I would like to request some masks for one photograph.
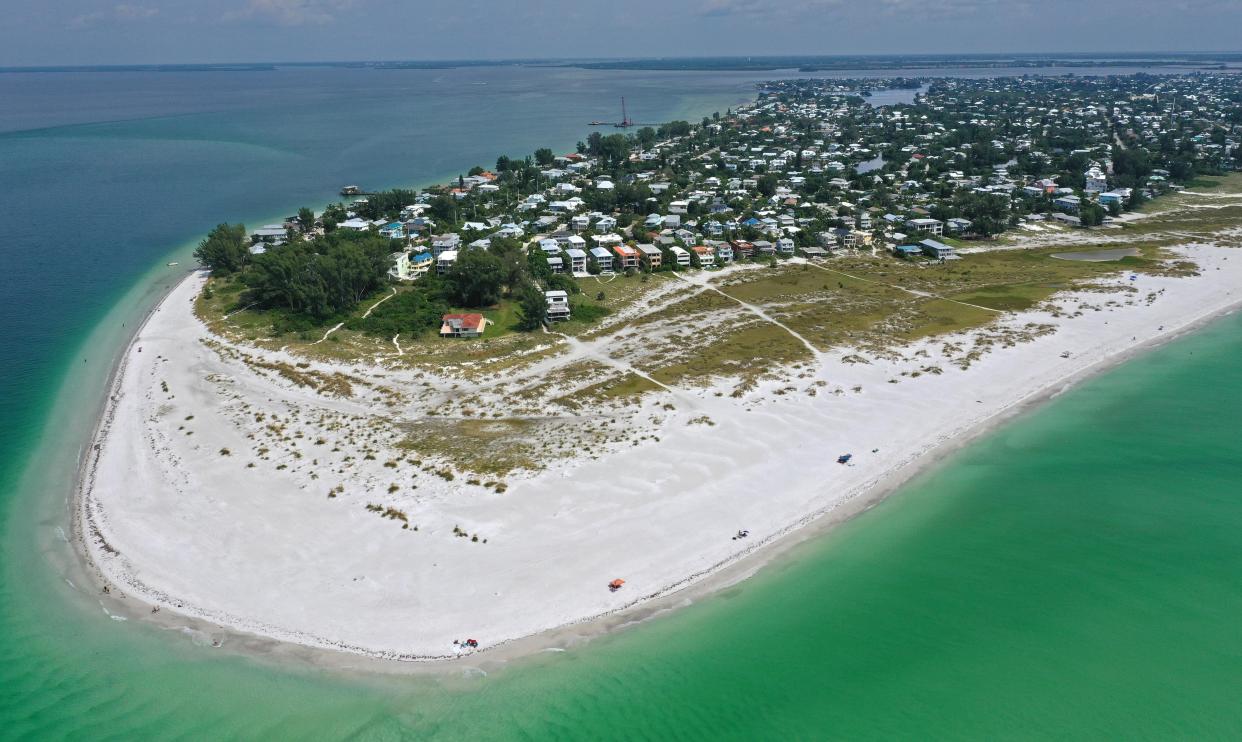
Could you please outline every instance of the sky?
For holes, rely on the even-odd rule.
[[[91,0],[0,0],[0,66],[211,63],[224,62],[576,58],[1009,52],[1242,51],[1242,0],[911,0],[439,0]]]

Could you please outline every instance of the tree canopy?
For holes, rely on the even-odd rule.
[[[244,225],[221,224],[216,226],[198,246],[194,252],[194,258],[217,275],[229,275],[242,270],[251,258],[246,241],[246,231]]]
[[[452,303],[466,307],[483,307],[495,304],[500,298],[504,274],[504,268],[500,258],[491,252],[481,249],[469,248],[460,252],[452,267],[445,276],[445,287],[447,296]]]

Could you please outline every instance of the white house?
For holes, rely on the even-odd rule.
[[[550,321],[564,321],[570,319],[571,313],[568,294],[565,290],[554,290],[545,292],[545,298],[547,306],[547,319]]]
[[[935,235],[939,235],[943,234],[943,223],[939,220],[928,218],[917,218],[908,220],[905,223],[906,228],[916,232],[925,232]]]
[[[612,272],[614,269],[614,261],[612,252],[606,248],[598,246],[590,249],[590,255],[594,260],[602,272]]]
[[[433,236],[431,241],[433,256],[438,257],[443,253],[447,251],[455,251],[460,247],[461,241],[460,237],[455,233],[447,233],[445,234]]]
[[[458,255],[458,250],[447,250],[436,256],[436,270],[437,274],[442,275],[448,272],[456,262]]]
[[[571,248],[564,251],[570,262],[570,271],[574,274],[582,274],[587,272],[587,254],[584,250],[577,248]]]
[[[1094,165],[1088,169],[1084,175],[1085,182],[1084,191],[1088,193],[1100,193],[1108,190],[1108,184],[1106,175],[1098,166]]]
[[[338,228],[356,231],[366,231],[370,229],[371,225],[368,221],[355,217],[339,223]]]

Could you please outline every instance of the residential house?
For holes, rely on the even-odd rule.
[[[601,246],[590,248],[590,254],[602,272],[612,273],[615,269],[613,253],[606,248]]]
[[[563,290],[545,291],[545,297],[547,308],[546,318],[551,322],[568,320],[571,316],[571,311],[568,293]]]
[[[371,225],[369,221],[355,217],[356,218],[351,218],[339,223],[336,227],[343,229],[354,231],[366,231],[370,229]]]
[[[380,235],[389,239],[404,239],[406,235],[405,225],[400,222],[393,222],[388,224],[379,230]]]
[[[570,248],[564,251],[570,262],[570,271],[574,274],[582,274],[587,273],[587,254],[584,250],[577,248]]]
[[[715,254],[711,248],[704,245],[696,245],[690,249],[698,258],[700,267],[707,268],[715,265]]]
[[[438,275],[442,275],[448,272],[456,262],[459,254],[457,250],[447,250],[440,253],[436,258],[436,271]]]
[[[391,254],[390,257],[392,264],[388,272],[389,276],[397,280],[406,281],[412,279],[411,264],[408,253],[404,251],[400,251]]]
[[[447,251],[455,251],[459,249],[461,244],[461,237],[455,233],[447,233],[440,235],[433,235],[431,242],[432,252],[434,256],[438,258],[443,253]]]
[[[624,271],[632,268],[635,269],[639,268],[640,254],[638,250],[633,247],[622,243],[613,245],[612,249],[616,256],[616,265],[618,269]]]
[[[435,261],[432,253],[424,251],[414,254],[410,259],[412,274],[416,277],[426,274],[433,268]]]
[[[923,253],[931,257],[943,260],[954,256],[954,250],[952,247],[933,239],[925,239],[920,242],[919,245]]]
[[[1079,210],[1081,204],[1081,200],[1078,196],[1066,195],[1058,198],[1053,201],[1054,205],[1068,213],[1076,214]]]
[[[785,256],[792,256],[795,251],[795,244],[792,238],[785,237],[777,240],[776,245],[776,252]]]
[[[938,220],[929,218],[917,218],[905,221],[905,227],[911,231],[928,233],[934,235],[939,235],[943,234],[944,223]]]
[[[662,264],[663,253],[653,244],[645,243],[636,244],[636,248],[639,252],[641,257],[646,259],[648,266],[654,269],[660,267]]]
[[[1084,175],[1085,184],[1084,191],[1088,193],[1100,193],[1108,190],[1107,178],[1105,174],[1098,166],[1093,164]]]
[[[1128,202],[1133,191],[1128,188],[1120,188],[1099,194],[1098,200],[1101,205],[1108,206],[1115,204],[1123,206]]]
[[[946,220],[946,228],[952,232],[964,232],[970,229],[972,225],[971,221],[964,218],[957,217]]]
[[[690,253],[679,246],[675,245],[669,248],[674,257],[674,261],[678,267],[690,267]]]
[[[442,318],[442,326],[439,333],[441,337],[468,338],[482,337],[489,322],[482,314],[474,314],[445,314]]]

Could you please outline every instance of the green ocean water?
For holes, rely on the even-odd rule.
[[[942,739],[1235,739],[1242,733],[1242,439],[1242,317],[1233,316],[1091,380],[967,449],[856,520],[801,546],[750,580],[675,612],[564,652],[541,654],[483,674],[467,669],[442,677],[369,676],[249,658],[202,646],[189,635],[109,618],[94,599],[69,584],[68,549],[58,536],[77,452],[97,409],[110,358],[134,320],[176,274],[159,264],[159,252],[192,235],[176,231],[218,217],[152,191],[146,223],[175,208],[164,232],[136,239],[98,233],[91,253],[67,253],[75,242],[40,238],[47,223],[10,208],[0,227],[6,282],[0,303],[8,339],[2,385],[4,429],[0,458],[0,738],[7,739]],[[97,135],[98,157],[115,150],[118,134],[54,130],[49,134],[0,135],[0,184],[11,195],[18,155],[40,163]],[[171,131],[190,139],[199,113],[187,120],[144,122],[136,151],[154,163]],[[12,276],[69,254],[72,269],[34,288]],[[250,107],[230,114],[239,132],[253,131],[263,119]],[[243,192],[257,202],[247,214],[279,213],[286,203]],[[107,186],[82,168],[101,202]]]

